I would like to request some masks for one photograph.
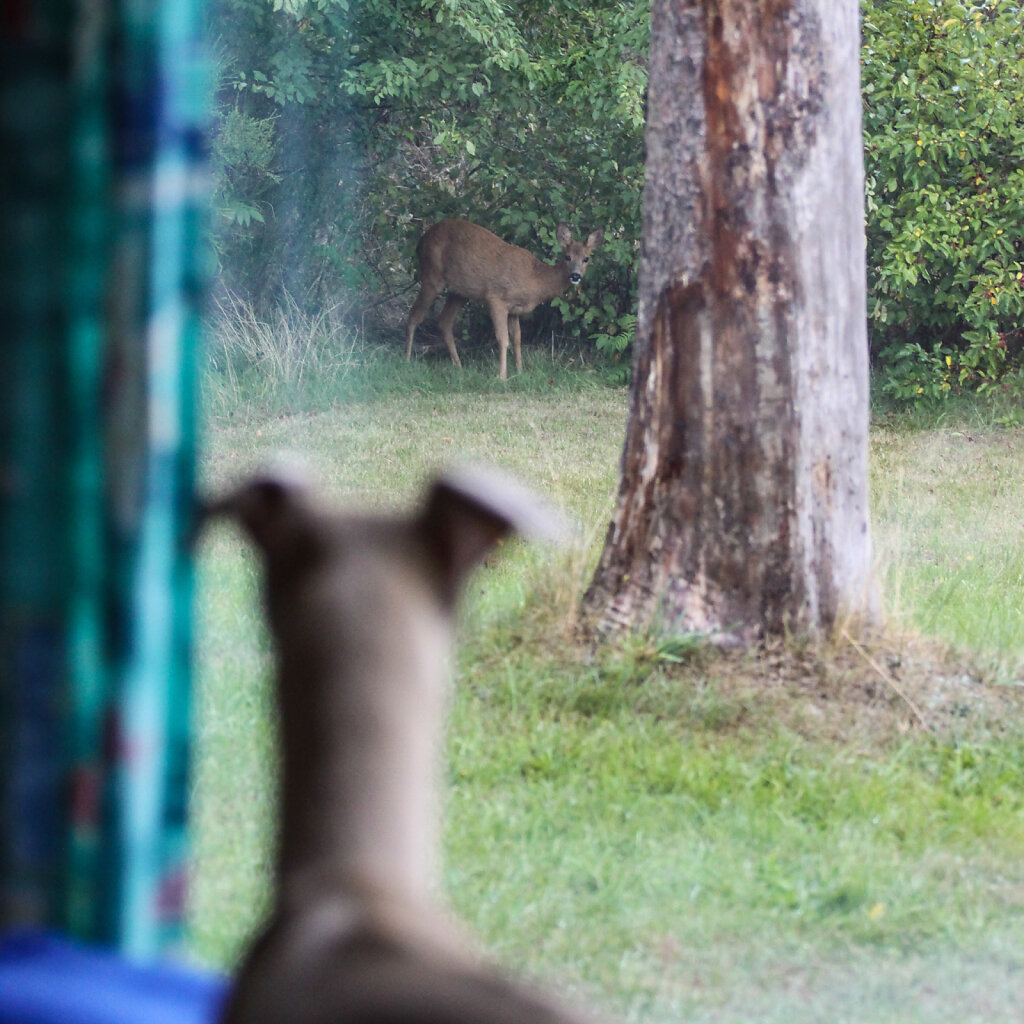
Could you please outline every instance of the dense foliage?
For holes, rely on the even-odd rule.
[[[221,57],[219,128],[214,143],[218,248],[226,287],[273,303],[289,293],[305,303],[335,306],[342,299],[365,330],[383,329],[392,340],[411,302],[414,244],[423,227],[442,216],[467,216],[544,258],[555,255],[554,225],[565,219],[578,235],[603,226],[606,238],[580,293],[568,294],[528,318],[531,334],[619,355],[632,336],[643,170],[643,128],[649,0],[521,0],[218,0],[211,11]],[[890,393],[917,401],[964,387],[991,387],[1019,364],[1024,340],[1024,44],[1021,3],[998,0],[971,5],[944,0],[864,0],[864,78],[870,316],[873,358]]]
[[[555,302],[546,317],[565,316],[582,338],[629,335],[641,192],[647,3],[522,2],[512,5],[487,0],[222,0],[214,11],[224,53],[221,126],[216,147],[221,261],[227,285],[259,295],[277,295],[283,289],[319,302],[345,295],[367,324],[367,311],[378,311],[383,322],[407,312],[413,267],[414,242],[427,224],[448,215],[467,216],[544,258],[555,253],[554,226],[564,219],[579,236],[603,226],[606,239],[587,282],[586,300],[569,295]],[[532,317],[534,331],[548,326]]]
[[[964,386],[990,387],[1020,360],[1024,339],[1024,14],[1021,4],[1004,0],[972,5],[944,0],[873,0],[864,7],[863,78],[866,148],[869,303],[873,355],[884,370],[885,387],[899,398],[935,397]]]

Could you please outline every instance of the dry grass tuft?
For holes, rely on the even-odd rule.
[[[359,363],[355,334],[344,318],[346,311],[340,306],[306,310],[291,295],[266,315],[262,315],[251,301],[229,293],[216,300],[208,331],[208,372],[204,379],[204,402],[208,414],[227,419],[249,404],[264,402],[271,391],[286,393],[301,391],[312,379],[323,379],[339,385]]]

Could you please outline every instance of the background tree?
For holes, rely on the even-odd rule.
[[[636,359],[618,505],[586,603],[599,628],[654,626],[673,631],[732,631],[749,638],[763,631],[829,628],[843,608],[860,611],[869,605],[871,557],[867,507],[868,374],[865,323],[863,203],[857,4],[854,0],[790,0],[758,5],[732,0],[657,0],[653,3],[643,247]]]

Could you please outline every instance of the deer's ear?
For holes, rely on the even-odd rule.
[[[570,228],[564,223],[559,223],[556,227],[556,240],[561,247],[565,248],[572,244],[572,234]]]
[[[428,547],[436,557],[444,577],[447,596],[453,601],[466,576],[502,538],[514,532],[528,539],[562,540],[569,533],[566,521],[559,513],[547,506],[518,482],[494,470],[472,466],[450,470],[435,480],[429,490],[419,524]]]
[[[602,243],[604,236],[603,229],[598,229],[590,234],[587,240],[587,248],[592,250],[597,247]]]

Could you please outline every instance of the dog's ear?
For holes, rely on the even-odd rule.
[[[234,519],[246,532],[257,546],[268,553],[283,546],[308,503],[310,487],[307,472],[301,463],[280,461],[264,469],[221,497],[199,505],[199,527],[211,519],[222,518]]]
[[[478,466],[466,466],[449,470],[437,478],[428,490],[424,507],[417,521],[427,547],[434,555],[442,573],[447,598],[453,602],[465,577],[485,556],[498,541],[512,532],[530,540],[562,541],[569,534],[568,525],[562,515],[542,502],[533,493],[511,478],[495,470]]]

